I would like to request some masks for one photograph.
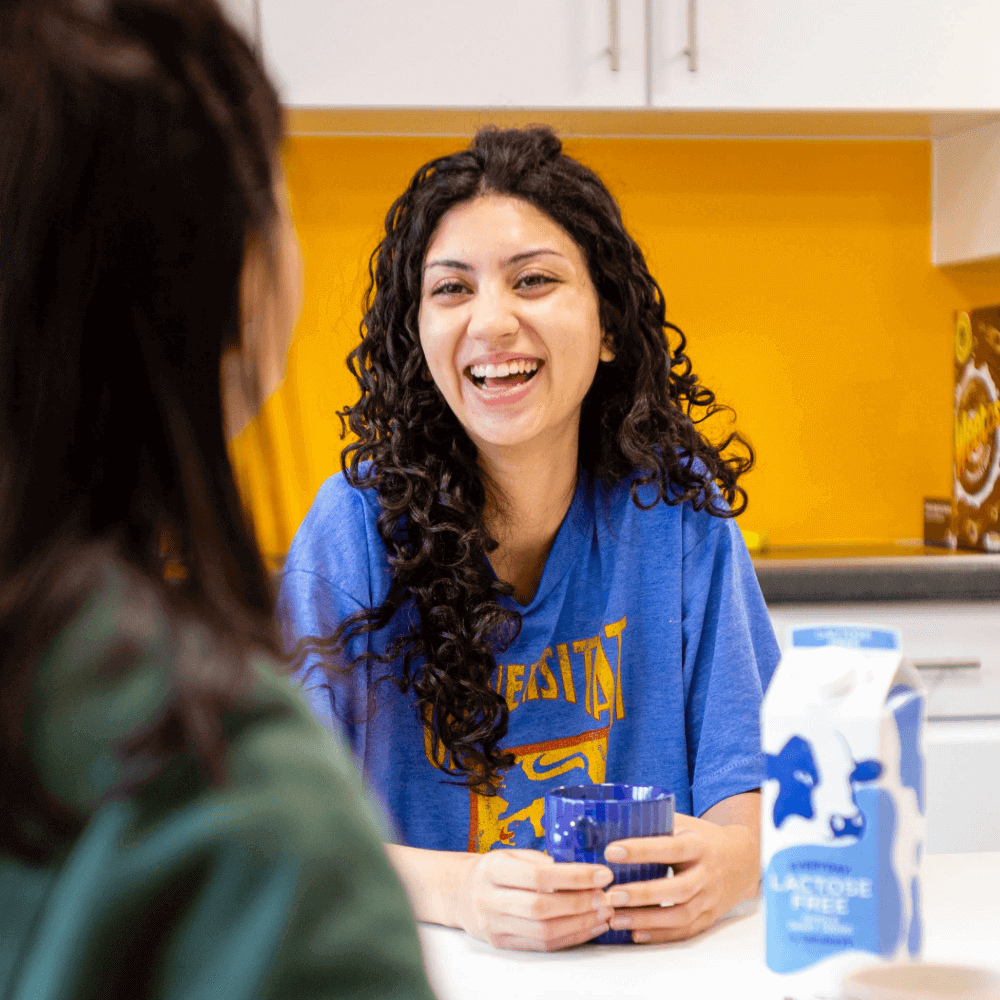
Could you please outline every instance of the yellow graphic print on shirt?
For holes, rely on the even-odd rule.
[[[504,783],[496,796],[484,796],[470,790],[470,818],[468,851],[481,853],[493,849],[528,842],[534,837],[545,837],[542,822],[545,796],[534,797],[530,782],[546,782],[553,778],[565,776],[558,784],[601,784],[605,778],[609,726],[603,729],[587,732],[574,736],[513,748],[516,763],[505,775]],[[524,803],[527,799],[527,804],[510,812],[511,803]],[[520,824],[528,824],[525,829],[519,830]]]
[[[581,707],[597,724],[581,733],[553,738],[512,748],[516,763],[505,775],[503,784],[496,796],[484,796],[470,790],[469,851],[480,852],[517,844],[534,846],[545,835],[542,824],[545,791],[560,784],[588,784],[605,782],[608,738],[612,723],[625,717],[621,672],[623,635],[627,623],[625,618],[606,625],[595,635],[545,648],[533,664],[498,664],[495,687],[505,697],[510,712],[531,710],[525,707],[532,701],[561,700]],[[435,755],[430,726],[424,725],[426,759],[440,767],[447,762],[444,750],[439,744]]]
[[[531,701],[563,699],[575,705],[578,701],[578,688],[582,688],[585,711],[600,723],[603,712],[608,712],[608,725],[614,719],[621,719],[625,717],[621,679],[622,644],[627,618],[622,618],[605,626],[598,634],[568,643],[557,643],[554,650],[548,646],[533,664],[498,664],[494,688],[504,696],[511,713]],[[615,640],[610,658],[605,648],[606,640]]]

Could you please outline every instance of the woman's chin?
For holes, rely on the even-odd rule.
[[[537,438],[537,434],[522,430],[516,430],[512,428],[487,428],[477,427],[467,429],[472,440],[481,451],[507,451],[532,446]]]
[[[492,454],[499,456],[522,452],[530,453],[533,460],[546,458],[553,464],[562,464],[558,461],[568,455],[575,455],[579,428],[579,420],[562,422],[557,426],[535,419],[514,421],[476,421],[465,424],[466,431],[481,453]]]
[[[539,422],[528,414],[522,414],[517,417],[511,417],[492,419],[476,419],[463,422],[470,437],[480,450],[507,450],[529,446],[538,441],[540,435],[544,436],[544,427],[539,426]]]

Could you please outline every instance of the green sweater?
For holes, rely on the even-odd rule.
[[[133,795],[109,799],[108,792],[126,776],[115,746],[161,716],[176,696],[171,674],[179,656],[213,670],[207,630],[168,614],[154,587],[119,565],[101,566],[97,586],[36,667],[27,718],[28,749],[46,790],[88,817],[83,833],[54,864],[38,867],[0,854],[0,996],[5,1000],[59,1000],[135,996],[134,982],[145,983],[144,994],[167,1000],[235,1000],[239,998],[433,998],[423,971],[415,925],[404,894],[383,852],[378,824],[365,801],[348,753],[316,723],[289,683],[261,657],[255,685],[224,718],[227,745],[225,785],[211,786],[193,756],[183,755]]]

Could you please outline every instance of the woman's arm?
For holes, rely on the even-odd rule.
[[[760,791],[736,794],[712,806],[700,819],[677,814],[673,836],[630,839],[616,842],[605,849],[605,860],[617,863],[664,863],[674,867],[674,877],[614,887],[607,894],[616,911],[610,922],[613,929],[633,930],[633,940],[643,944],[685,939],[700,933],[744,899],[756,895],[760,878],[759,830],[760,826]]]
[[[458,911],[460,888],[479,856],[468,853],[428,850],[387,843],[386,850],[391,863],[404,886],[417,919],[423,922],[461,928]]]
[[[539,851],[508,849],[479,854],[437,851],[388,844],[387,853],[406,890],[418,920],[460,928],[498,948],[551,951],[581,943],[606,932],[612,911],[603,888],[609,884],[613,875],[606,866],[586,864],[558,864]]]

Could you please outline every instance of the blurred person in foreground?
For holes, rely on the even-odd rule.
[[[299,259],[278,157],[281,129],[279,99],[248,46],[210,0],[1,0],[0,5],[0,691],[0,996],[60,998],[431,997],[407,900],[381,848],[378,824],[363,802],[348,753],[326,736],[293,691],[277,661],[270,586],[227,460],[225,439],[280,381],[300,298]]]

